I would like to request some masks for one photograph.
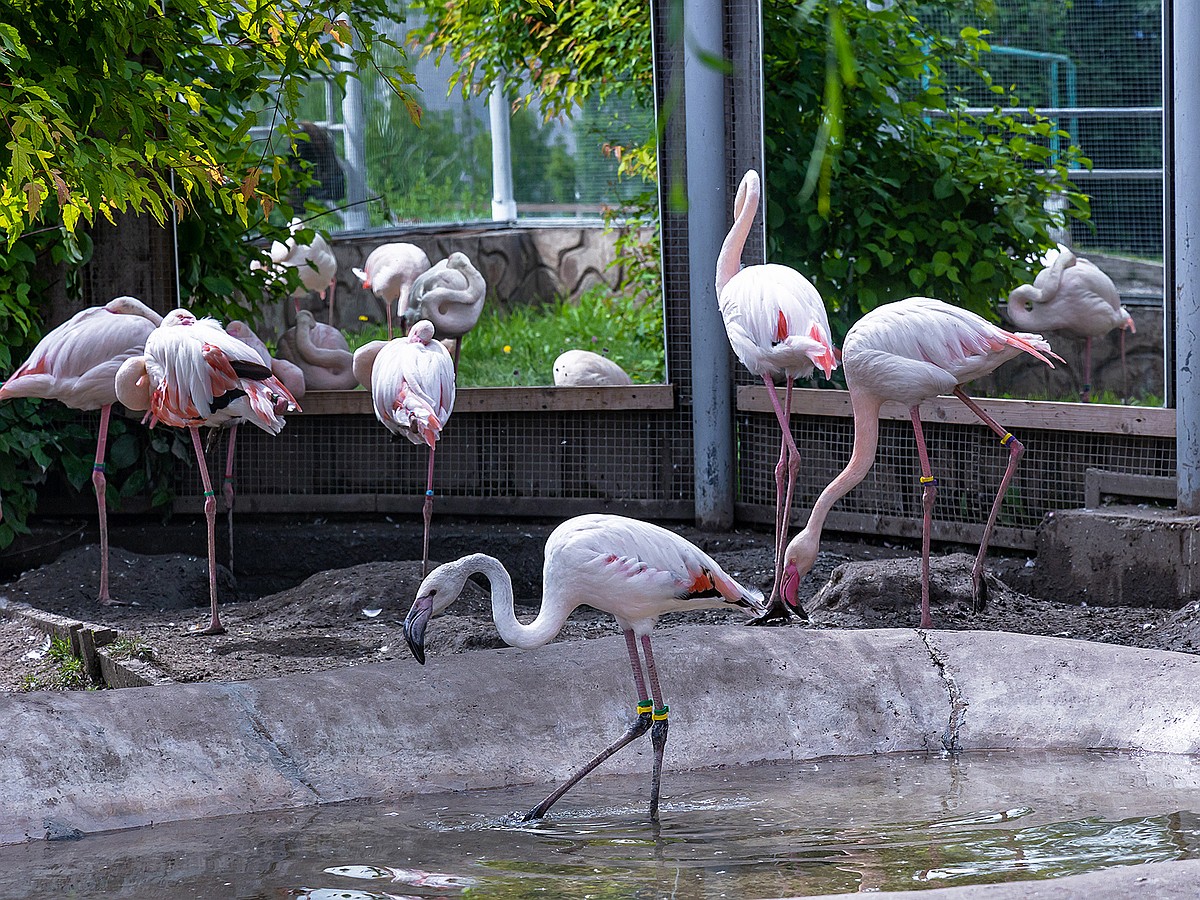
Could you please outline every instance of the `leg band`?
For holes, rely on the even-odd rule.
[[[668,719],[669,711],[669,706],[665,705],[661,707],[654,709],[652,716],[653,721],[657,722],[660,721],[664,721]]]

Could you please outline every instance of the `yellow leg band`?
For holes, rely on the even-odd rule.
[[[1004,436],[1001,438],[1000,443],[1001,446],[1005,446],[1014,439],[1014,434],[1006,432]]]
[[[933,476],[921,476],[919,479],[920,483],[924,485],[927,484],[936,484],[936,478]]]
[[[646,699],[648,700],[642,700],[637,703],[637,711],[639,715],[651,713],[653,709],[653,701]]]
[[[664,721],[668,719],[669,707],[665,705],[660,708],[654,710],[652,717],[653,721]]]

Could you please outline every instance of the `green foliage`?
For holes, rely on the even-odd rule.
[[[622,367],[636,383],[662,383],[665,379],[665,363],[662,307],[656,295],[651,303],[601,286],[588,291],[576,302],[563,298],[542,306],[518,306],[508,311],[486,304],[478,323],[464,340],[457,381],[459,386],[472,387],[552,385],[554,359],[568,349],[584,349],[606,356]],[[353,348],[386,337],[386,328],[375,324],[347,337]]]
[[[771,188],[768,209],[769,259],[794,266],[811,278],[826,299],[836,331],[842,334],[861,314],[884,302],[915,294],[935,296],[994,318],[994,302],[1018,283],[1032,279],[1033,262],[1052,242],[1051,231],[1062,224],[1062,215],[1049,209],[1052,198],[1064,199],[1072,216],[1086,216],[1088,200],[1066,182],[1074,150],[1052,154],[1051,139],[1065,136],[1044,119],[1017,117],[1018,98],[992,82],[978,61],[987,48],[984,33],[968,28],[955,35],[929,31],[900,2],[888,9],[870,10],[861,3],[825,0],[797,4],[772,0],[764,5],[766,171]],[[971,116],[943,73],[950,66],[972,71],[994,96],[990,113]]]
[[[50,664],[47,670],[35,675],[28,675],[23,679],[22,690],[26,691],[47,690],[75,690],[94,689],[99,686],[94,684],[86,673],[81,659],[75,655],[68,640],[60,637],[51,637],[46,656]]]

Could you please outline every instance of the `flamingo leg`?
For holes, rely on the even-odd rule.
[[[433,491],[434,455],[435,445],[430,445],[427,480],[427,488],[422,509],[424,528],[422,566],[422,579],[427,574],[429,553],[429,541],[434,492]]]
[[[462,336],[461,334],[459,337],[455,338],[454,344],[453,361],[453,368],[456,378],[459,368],[459,364]]]
[[[1086,403],[1090,402],[1091,388],[1092,360],[1092,336],[1085,337],[1083,357],[1084,375],[1084,382],[1082,386],[1081,397],[1081,401]]]
[[[568,791],[593,770],[620,750],[651,729],[653,701],[646,694],[646,686],[638,653],[636,640],[632,630],[624,630],[625,638],[639,698],[637,720],[631,723],[623,735],[596,755],[531,810],[522,817],[524,821],[542,818],[551,807]]]
[[[207,526],[208,567],[211,610],[211,621],[206,629],[191,632],[196,634],[211,635],[222,634],[226,631],[219,621],[216,582],[215,530],[216,502],[199,434],[198,427],[189,427],[204,489],[204,508]]]
[[[756,625],[781,620],[786,622],[791,618],[791,614],[779,594],[781,580],[784,548],[786,544],[791,502],[800,462],[799,452],[790,433],[790,415],[794,380],[788,377],[786,391],[786,407],[780,402],[774,381],[764,374],[763,379],[781,428],[781,447],[779,460],[775,470],[776,486],[775,557],[773,583],[766,613],[747,624]]]
[[[109,584],[109,545],[107,524],[105,459],[107,436],[111,412],[111,404],[102,405],[96,453],[93,469],[92,480],[97,501],[99,522],[101,566],[98,602],[103,605],[117,605],[119,601],[113,601],[110,595]]]
[[[1119,333],[1119,349],[1121,361],[1122,373],[1122,393],[1124,397],[1129,397],[1129,383],[1128,370],[1126,358],[1126,347],[1125,328],[1122,326]]]
[[[1025,449],[1023,444],[988,415],[960,389],[956,388],[954,393],[966,405],[1001,439],[1001,445],[1009,447],[1009,460],[990,511],[976,559],[972,569],[973,597],[973,606],[976,613],[987,605],[987,590],[984,578],[984,562],[986,553],[1004,496],[1011,482],[1020,459]]]
[[[652,712],[652,726],[651,737],[654,755],[650,808],[651,821],[655,822],[659,821],[659,807],[662,763],[668,733],[669,723],[668,719],[669,709],[660,685],[656,669],[649,635],[642,635],[641,642],[652,694],[657,704]]]
[[[933,627],[930,611],[930,567],[932,512],[936,495],[936,480],[933,476],[919,414],[919,405],[909,408],[921,466],[922,501],[923,509],[920,627],[925,628]]]
[[[226,464],[223,482],[223,487],[227,516],[227,530],[229,546],[228,563],[230,571],[234,572],[234,556],[233,515],[235,499],[234,478],[233,473],[235,446],[238,425],[236,421],[230,426],[226,457]]]
[[[336,289],[336,280],[332,280],[325,290],[328,292],[328,324],[334,325],[334,301]],[[324,290],[321,295],[324,295]]]

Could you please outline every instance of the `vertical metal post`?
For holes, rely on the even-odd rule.
[[[517,211],[514,197],[511,158],[510,116],[509,105],[504,96],[505,79],[502,75],[496,82],[489,97],[489,109],[492,151],[492,180],[493,184],[492,221],[514,221],[517,217]]]
[[[690,0],[684,6],[684,98],[688,244],[693,394],[692,424],[695,465],[695,520],[699,527],[728,528],[734,521],[734,465],[732,397],[728,342],[717,302],[715,283],[716,260],[726,231],[726,126],[723,75],[699,56],[702,52],[719,59],[723,54],[723,0]]]
[[[1177,505],[1180,512],[1189,515],[1200,514],[1200,105],[1196,87],[1200,82],[1200,56],[1194,51],[1200,36],[1200,5],[1190,0],[1177,0],[1172,5],[1172,44],[1171,61],[1173,81],[1170,99],[1173,124],[1173,164],[1171,168],[1174,220],[1174,264],[1170,289],[1175,303],[1174,327],[1176,338],[1176,418],[1178,473]]]
[[[370,225],[366,203],[365,122],[361,82],[354,76],[345,79],[345,92],[342,102],[342,110],[346,191],[346,208],[342,214],[345,228],[349,230],[365,229]],[[342,66],[349,71],[351,64],[346,63]]]

